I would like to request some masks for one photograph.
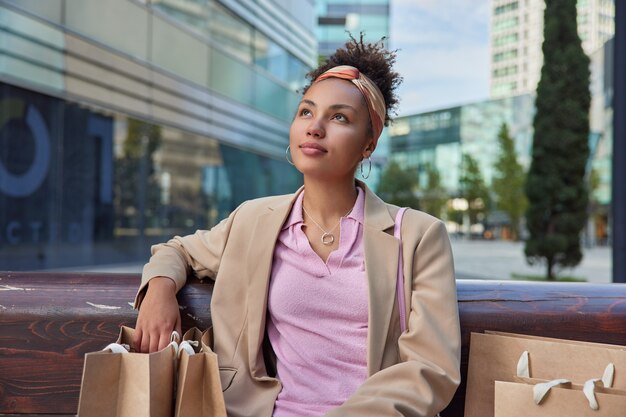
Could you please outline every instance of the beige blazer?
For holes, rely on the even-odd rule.
[[[460,333],[452,255],[449,241],[443,222],[417,210],[407,210],[402,225],[405,289],[408,322],[407,331],[401,335],[396,297],[397,266],[399,245],[393,235],[394,219],[398,208],[383,202],[362,183],[357,183],[366,190],[363,240],[366,272],[369,286],[368,378],[342,406],[327,413],[327,417],[433,416],[447,405],[460,382]],[[179,289],[183,286],[189,273],[215,280],[211,306],[214,337],[227,409],[229,417],[270,417],[282,383],[273,376],[273,353],[265,337],[268,289],[275,241],[300,190],[292,195],[262,198],[245,202],[228,217],[209,231],[199,231],[192,235],[176,238],[152,248],[153,255],[144,268],[142,282],[136,301],[138,307],[149,279],[156,276],[172,277]]]

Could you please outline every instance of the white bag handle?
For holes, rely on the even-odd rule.
[[[583,386],[583,392],[589,403],[590,408],[597,411],[599,408],[595,394],[595,389],[596,385],[601,383],[603,387],[608,388],[612,387],[615,371],[615,367],[613,363],[609,363],[606,367],[602,378],[598,379],[591,379],[586,381]],[[533,388],[533,395],[535,403],[539,405],[551,388],[560,385],[570,385],[571,381],[564,379],[556,379],[551,381],[536,384]],[[521,355],[517,365],[517,376],[520,377],[530,378],[529,353],[525,350]]]
[[[533,397],[535,404],[539,405],[542,401],[547,393],[555,386],[564,385],[571,385],[571,381],[564,379],[554,379],[556,380],[549,381],[545,383],[539,383],[533,386]]]
[[[130,349],[130,345],[126,344],[111,343],[102,350],[105,351],[109,351],[113,353],[120,353],[125,354],[129,353]]]
[[[112,343],[105,347],[102,351],[109,351],[113,353],[120,353],[124,354],[130,352],[130,345],[126,344]],[[180,342],[180,336],[177,331],[173,331],[170,338],[170,343],[168,346],[174,346],[174,353],[178,354],[179,347],[178,343]]]
[[[179,346],[179,350],[178,355],[180,356],[184,350],[190,356],[194,355],[196,353],[194,348],[196,348],[200,345],[198,341],[192,341],[184,340]]]
[[[586,381],[583,386],[583,392],[589,403],[590,408],[594,410],[598,410],[599,406],[597,400],[595,396],[595,389],[598,384],[602,384],[601,386],[605,388],[611,388],[613,383],[615,368],[613,363],[609,363],[605,369],[602,379],[591,379]]]

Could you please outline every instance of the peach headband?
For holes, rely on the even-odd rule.
[[[386,114],[386,108],[384,98],[380,90],[374,82],[356,68],[352,66],[345,65],[341,65],[332,68],[320,75],[314,82],[315,83],[325,79],[333,77],[351,81],[358,89],[362,94],[365,99],[366,104],[368,108],[374,134],[374,140],[377,141],[382,132]]]

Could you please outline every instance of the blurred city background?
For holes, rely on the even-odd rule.
[[[528,278],[545,274],[545,265],[526,263],[524,241],[530,238],[526,221],[527,199],[523,188],[532,162],[537,93],[543,62],[545,0],[48,0],[0,0],[0,270],[59,270],[139,271],[149,256],[150,245],[214,225],[247,198],[294,192],[301,183],[301,175],[285,160],[289,127],[308,71],[347,40],[348,32],[374,42],[385,36],[388,47],[398,50],[397,69],[404,78],[398,117],[385,132],[374,155],[372,174],[365,182],[387,200],[426,211],[446,221],[452,240],[458,277],[494,279]],[[579,235],[582,261],[558,270],[559,274],[596,282],[611,282],[613,117],[615,5],[613,0],[577,0],[575,21],[589,65],[589,128],[583,181],[588,197]]]

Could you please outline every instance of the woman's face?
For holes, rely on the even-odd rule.
[[[290,143],[292,159],[297,169],[307,176],[328,180],[352,178],[359,162],[374,151],[374,142],[369,125],[369,114],[363,97],[358,89],[349,81],[336,78],[329,78],[312,85],[308,90],[300,103],[290,130]]]

